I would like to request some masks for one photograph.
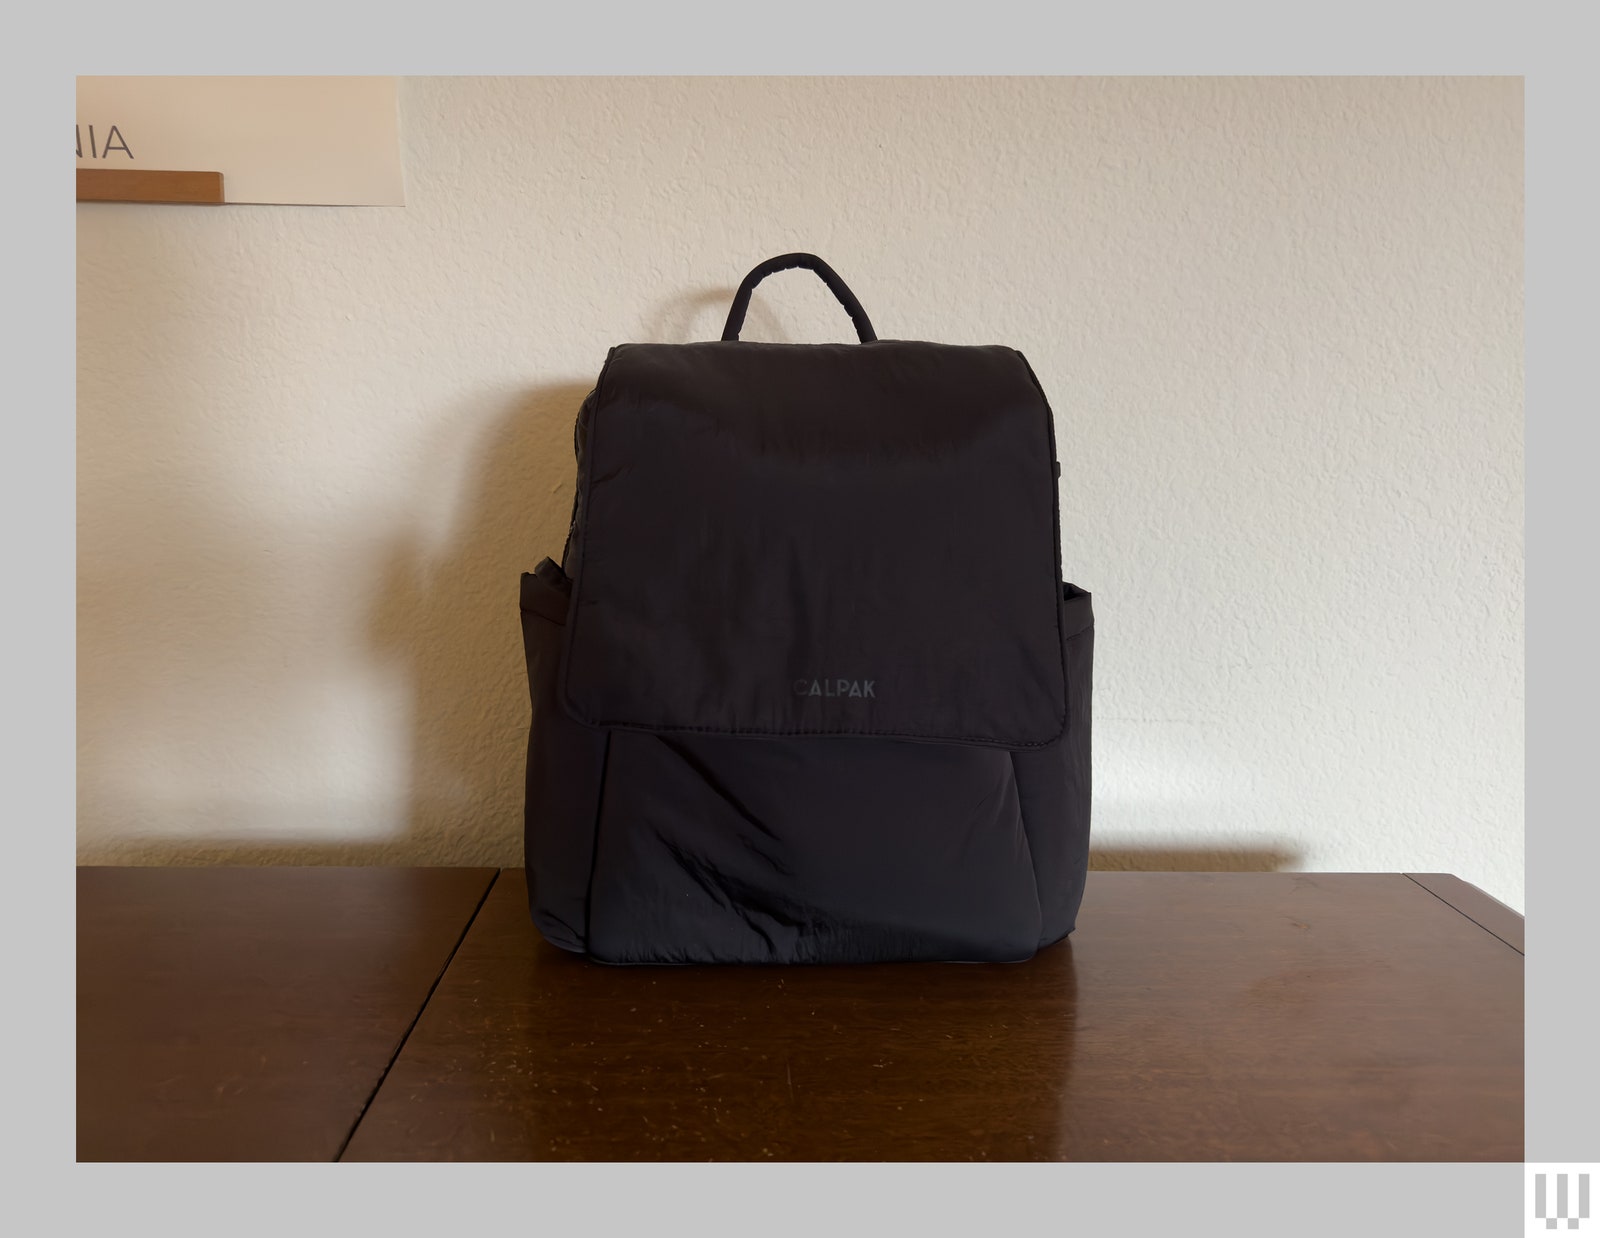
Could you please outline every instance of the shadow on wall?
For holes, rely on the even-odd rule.
[[[495,426],[482,448],[451,542],[431,555],[412,538],[396,546],[371,615],[370,638],[379,657],[400,663],[410,696],[408,819],[400,849],[410,863],[508,864],[521,855],[521,811],[529,709],[518,605],[520,575],[546,555],[559,561],[569,525],[574,481],[573,428],[587,386],[564,384],[535,389]]]
[[[364,642],[377,661],[398,671],[407,748],[391,763],[403,779],[403,820],[381,836],[337,841],[342,807],[332,795],[314,814],[254,805],[217,805],[218,829],[203,836],[102,838],[79,849],[82,863],[155,864],[426,864],[499,865],[520,863],[523,774],[529,708],[517,604],[519,576],[547,554],[559,559],[570,516],[573,420],[588,387],[570,383],[534,389],[494,423],[480,444],[447,542],[430,547],[422,527],[397,530],[379,558],[382,567],[368,607]],[[225,669],[234,658],[229,642],[248,648],[256,630],[250,626],[213,624],[207,630],[212,646],[186,651],[191,665]],[[254,597],[248,576],[222,590],[230,607],[248,613]],[[182,542],[184,562],[171,567],[175,579],[205,556],[206,544]],[[259,834],[228,828],[234,811],[272,827]],[[149,647],[150,637],[130,630],[135,647]],[[94,578],[93,589],[102,593],[115,582]]]

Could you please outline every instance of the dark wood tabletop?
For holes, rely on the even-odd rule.
[[[1522,1160],[1522,917],[1449,874],[1092,873],[1077,933],[1024,964],[831,967],[607,967],[547,946],[530,926],[520,869],[80,869],[79,886],[79,1159],[349,1159]]]
[[[1522,955],[1506,938],[1521,918],[1467,884],[1442,875],[1362,874],[1092,873],[1077,933],[1024,964],[786,968],[609,968],[546,946],[529,928],[523,874],[504,871],[347,1148],[346,1159],[926,1159],[1522,1161]]]
[[[496,874],[493,868],[79,868],[77,876],[77,1153],[79,1161],[336,1159]]]

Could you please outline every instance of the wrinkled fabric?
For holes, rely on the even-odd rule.
[[[564,565],[545,560],[522,578],[522,621],[532,706],[525,819],[530,908],[537,929],[553,944],[615,964],[1021,961],[1074,929],[1088,865],[1093,617],[1088,593],[1061,581],[1052,414],[1025,360],[1013,350],[880,341],[858,345],[625,345],[613,350],[576,427],[579,481]]]

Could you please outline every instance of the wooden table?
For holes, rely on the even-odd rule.
[[[493,869],[219,868],[80,868],[78,872],[77,1144],[79,1160],[329,1160],[337,1158],[495,876]]]
[[[1522,917],[1450,875],[1092,873],[1077,933],[1024,964],[786,968],[615,968],[549,948],[529,925],[522,871],[501,870],[480,906],[487,870],[88,870],[80,882],[80,1158],[471,1159],[926,1159],[1522,1161]]]

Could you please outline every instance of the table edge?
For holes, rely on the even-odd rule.
[[[1444,873],[1408,873],[1402,874],[1520,955],[1524,953],[1524,917],[1481,889],[1452,874]]]

